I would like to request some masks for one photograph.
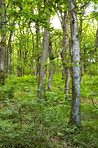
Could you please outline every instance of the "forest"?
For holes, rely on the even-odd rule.
[[[0,148],[98,148],[98,0],[0,0]]]

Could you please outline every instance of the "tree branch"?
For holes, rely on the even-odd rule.
[[[89,0],[89,1],[85,3],[85,4],[80,7],[80,9],[82,9],[89,4],[91,0]]]

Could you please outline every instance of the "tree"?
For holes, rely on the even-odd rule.
[[[57,6],[57,10],[56,9],[56,11],[60,20],[63,34],[62,40],[63,44],[62,42],[62,48],[61,55],[63,67],[62,75],[65,80],[65,86],[64,90],[65,88],[65,93],[67,96],[68,98],[69,91],[70,75],[70,69],[68,65],[69,63],[69,58],[70,60],[69,55],[70,55],[69,52],[69,23],[68,8],[68,1],[65,0],[63,1],[58,2]],[[58,11],[57,12],[58,9],[59,10],[59,14]]]
[[[45,85],[46,75],[46,65],[45,65],[47,61],[48,54],[49,42],[49,31],[45,29],[44,32],[43,42],[44,41],[43,45],[44,43],[43,48],[41,62],[40,72],[39,81],[39,97],[42,98],[44,97],[45,90],[45,86],[43,85]]]
[[[6,43],[6,26],[5,28],[6,23],[6,19],[5,4],[5,0],[1,0],[1,12],[2,10],[1,15],[1,40],[0,55],[0,82],[3,86],[4,85],[5,73],[5,57]]]
[[[97,26],[96,35],[96,39],[95,43],[96,41],[96,46],[95,47],[94,54],[97,50],[98,46],[98,19],[97,21]]]
[[[43,43],[43,48],[41,60],[40,72],[39,77],[39,82],[38,86],[39,90],[39,98],[41,98],[41,99],[45,97],[45,87],[46,73],[46,64],[48,56],[49,43],[50,33],[48,29],[49,28],[44,28],[44,32]],[[47,13],[48,16],[49,14],[49,10],[48,9],[46,13]],[[48,24],[50,22],[50,18],[48,18]]]
[[[71,31],[72,47],[72,53],[73,51],[72,60],[73,64],[72,69],[72,100],[71,111],[70,122],[68,123],[74,124],[72,123],[76,124],[80,124],[81,122],[81,114],[80,105],[81,105],[80,101],[81,103],[80,98],[80,63],[79,65],[80,61],[80,46],[79,41],[78,26],[77,14],[75,9],[76,7],[76,1],[74,0],[68,0],[69,2],[69,10],[71,27]]]
[[[54,67],[53,62],[54,58],[52,48],[52,43],[49,39],[49,56],[50,60],[49,67],[49,78],[48,87],[50,91],[52,91],[52,87],[53,79],[53,71]]]

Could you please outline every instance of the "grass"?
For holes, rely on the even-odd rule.
[[[68,124],[70,116],[70,109],[71,99],[65,100],[65,96],[62,90],[57,87],[58,86],[57,81],[56,83],[54,79],[54,88],[53,92],[51,92],[47,91],[46,95],[47,99],[47,101],[43,100],[38,100],[37,95],[36,77],[31,76],[27,76],[20,78],[12,76],[8,77],[10,78],[7,78],[5,86],[1,87],[0,88],[0,143],[0,147],[3,148],[36,148],[67,148],[65,147],[74,148],[78,147],[81,148],[97,148],[98,146],[98,141],[97,143],[98,135],[98,110],[95,109],[91,102],[87,102],[89,101],[83,99],[84,97],[88,99],[90,99],[86,97],[88,91],[85,92],[81,94],[85,94],[85,96],[82,95],[81,113],[81,119],[82,125],[79,129],[75,126],[69,126]],[[92,85],[88,87],[87,83],[85,78],[85,80],[81,90],[82,90],[82,92],[84,87],[87,87],[88,90],[90,90],[94,82],[94,91],[97,89],[94,80],[93,80]],[[60,85],[60,77],[58,77],[59,81],[58,82]]]

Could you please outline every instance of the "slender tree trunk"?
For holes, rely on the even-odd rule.
[[[54,59],[52,51],[52,44],[50,40],[49,45],[49,56],[50,60],[49,69],[49,78],[48,87],[50,91],[52,91],[52,87],[53,79],[53,68],[54,70],[53,65],[53,61]]]
[[[31,59],[30,71],[31,75],[35,75],[34,64],[34,58],[33,54],[35,49],[34,38],[34,36],[31,29],[30,24],[29,22],[28,26],[29,24],[29,28],[32,35],[32,45],[33,47]],[[33,71],[33,72],[32,73],[32,71]]]
[[[19,50],[19,77],[21,77],[23,73],[22,70],[23,70],[22,67],[22,48],[23,42],[22,44],[22,39],[20,37],[19,41],[20,39],[20,43],[19,47],[20,45]],[[22,33],[20,21],[19,23],[20,33],[22,37]]]
[[[20,49],[19,50],[20,60],[19,73],[20,78],[22,75],[22,53],[21,44],[21,40],[20,43]]]
[[[22,44],[24,44],[23,55],[23,77],[25,75],[25,71],[26,61],[26,56],[27,52],[26,43],[26,39],[25,42]],[[23,35],[25,38],[24,26],[23,28]]]
[[[16,74],[15,71],[16,73],[15,68],[15,59],[13,58],[12,65],[11,70],[13,71],[11,73],[15,75]],[[12,56],[14,57],[14,50],[12,50],[13,52],[12,51]]]
[[[11,75],[11,56],[12,52],[11,45],[11,40],[13,33],[14,32],[10,32],[10,34],[7,48],[7,74],[9,74],[10,73]]]
[[[6,74],[10,73],[9,72],[9,53],[8,48],[7,46],[6,55]]]
[[[68,0],[70,4],[69,3],[69,8],[71,23],[71,29],[72,45],[73,55],[72,60],[73,64],[74,64],[72,68],[72,100],[71,111],[70,122],[68,123],[73,124],[80,124],[81,122],[81,118],[80,103],[81,105],[80,96],[80,64],[79,66],[80,60],[80,47],[79,40],[78,27],[78,23],[77,16],[75,10],[76,6],[75,8],[76,1],[74,0]]]
[[[90,80],[92,80],[92,76],[91,67],[91,57],[89,57],[89,68]]]
[[[35,75],[34,64],[34,56],[33,55],[35,46],[34,45],[34,37],[32,33],[32,40],[33,48],[32,53],[32,57],[30,69],[32,75]],[[32,71],[33,69],[33,73]]]
[[[71,65],[72,63],[72,41],[70,37],[69,40],[69,55],[70,53]],[[70,67],[70,77],[72,77],[72,64]],[[71,28],[71,22],[70,24],[70,30]]]
[[[65,53],[66,51],[65,56],[66,64],[65,71],[66,75],[65,84],[65,95],[66,93],[68,98],[69,96],[68,97],[69,94],[69,90],[70,76],[70,69],[68,65],[69,63],[68,59],[66,57],[66,53],[69,53],[69,47],[68,49],[69,43],[69,18],[67,15],[66,19],[65,30],[65,48],[64,46],[65,50]]]
[[[0,55],[0,82],[3,86],[4,85],[5,73],[5,57],[6,43],[6,30],[5,26],[6,22],[6,18],[5,14],[6,16],[5,11],[5,0],[1,0],[1,11],[2,9],[1,16],[1,20],[2,18],[1,23],[1,32],[2,30],[1,35],[2,35],[1,40]]]
[[[84,73],[84,67],[82,55],[81,43],[82,39],[82,26],[83,20],[81,15],[80,17],[80,27],[79,31],[80,29],[79,33],[80,47],[80,61],[81,67],[80,66],[81,75],[81,83],[83,83]]]
[[[28,39],[27,37],[27,41],[25,37],[24,49],[25,48],[23,52],[23,75],[25,75],[25,70],[27,58],[28,51],[29,41],[28,43]],[[26,35],[23,29],[23,36],[25,36]],[[29,37],[29,33],[27,31],[27,33]]]
[[[39,36],[40,32],[39,25],[37,22],[36,27],[36,50],[39,50],[40,37]],[[36,76],[39,76],[39,72],[40,66],[39,62],[40,60],[40,55],[38,53],[38,56],[36,60]]]
[[[10,41],[9,50],[9,65],[8,63],[9,67],[8,65],[9,69],[9,73],[11,74],[12,73],[12,69],[11,65],[12,57],[11,59],[12,53],[11,43]]]
[[[39,98],[43,99],[44,97],[45,99],[45,86],[46,72],[46,65],[45,65],[47,61],[48,54],[49,44],[49,31],[45,29],[44,32],[43,44],[43,48],[41,62],[40,72],[39,79],[39,87],[38,85],[39,91]]]
[[[97,51],[98,45],[98,22],[97,20],[97,24],[96,37],[96,44],[95,49],[93,53],[93,54]]]
[[[22,75],[22,51],[21,46],[22,48],[21,42],[22,41],[18,38],[20,42],[19,49],[17,52],[18,61],[16,62],[18,62],[17,69],[17,73],[18,77],[21,77]]]
[[[32,59],[30,67],[30,71],[31,75],[35,76],[33,75],[35,75],[34,66],[34,60]]]
[[[11,26],[12,31],[11,29],[8,42],[7,48],[7,52],[6,63],[7,67],[6,68],[6,72],[7,74],[11,74],[12,73],[11,62],[12,49],[11,48],[11,42],[14,31],[13,27],[14,27],[16,19],[18,18],[16,17],[12,23]]]
[[[61,54],[62,61],[63,65],[63,70],[62,75],[65,80],[65,95],[66,93],[68,97],[69,92],[69,88],[70,76],[70,70],[67,64],[68,64],[68,60],[66,58],[66,53],[70,52],[66,49],[68,49],[69,41],[69,19],[68,15],[66,11],[63,13],[61,9],[60,11],[61,17],[61,22],[63,33],[63,48]],[[66,79],[65,77],[66,75]]]
[[[63,34],[63,47],[61,52],[61,56],[63,65],[62,78],[65,79],[66,63],[66,59],[65,54],[66,50],[65,45],[66,47],[66,41],[65,41],[67,36],[66,35],[66,10],[63,15],[62,13],[63,13],[61,9],[60,11],[61,15],[61,22]]]
[[[17,69],[17,76],[19,77],[20,76],[19,72],[20,64],[19,55],[20,57],[19,51],[18,49],[17,54],[17,64],[18,62]]]
[[[65,93],[67,96],[68,98],[69,96],[69,91],[70,87],[69,89],[70,79],[70,68],[68,66],[66,69],[66,74],[65,87]]]
[[[82,62],[81,69],[81,83],[83,83],[84,75],[84,64]]]

